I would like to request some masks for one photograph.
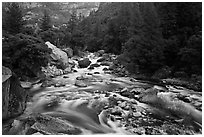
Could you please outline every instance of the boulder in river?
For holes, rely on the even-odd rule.
[[[66,52],[68,57],[73,57],[73,49],[72,49],[68,47],[62,50],[65,52]]]
[[[2,69],[2,105],[2,118],[3,120],[6,119],[17,116],[17,115],[22,114],[26,107],[26,102],[27,92],[22,88],[18,79],[16,76],[10,69],[3,66]]]
[[[50,56],[51,56],[53,60],[56,60],[60,62],[62,67],[65,68],[68,66],[68,58],[67,53],[58,48],[54,45],[49,42],[44,43],[48,46],[48,48],[52,49],[52,52]]]
[[[90,58],[85,58],[79,61],[78,62],[80,68],[84,68],[88,67],[91,63],[92,62],[88,59]]]

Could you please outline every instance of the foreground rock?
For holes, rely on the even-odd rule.
[[[54,118],[50,116],[41,114],[34,114],[24,117],[18,119],[20,120],[15,120],[8,125],[6,125],[12,127],[8,129],[7,129],[5,125],[3,128],[3,134],[22,135],[32,135],[40,133],[42,135],[60,135],[67,134],[71,135],[73,134],[78,135],[76,134],[81,134],[82,132],[80,129],[73,126],[67,122],[64,121],[58,118]]]
[[[80,68],[84,68],[88,67],[91,63],[92,62],[88,59],[90,58],[85,58],[79,61],[78,62]]]
[[[191,105],[179,100],[174,99],[174,98],[173,94],[169,93],[163,93],[158,90],[159,89],[154,88],[150,88],[143,92],[140,96],[140,101],[151,105],[160,109],[162,109],[168,112],[177,116],[177,117],[187,119],[193,122],[194,121],[200,124],[202,124],[202,113],[203,112],[199,111],[192,106]]]
[[[10,69],[3,66],[2,69],[2,79],[3,77],[2,82],[2,118],[3,120],[6,119],[17,116],[18,115],[22,113],[26,107],[26,99],[27,95],[26,91],[22,88],[18,79],[15,75],[14,73],[13,75]]]

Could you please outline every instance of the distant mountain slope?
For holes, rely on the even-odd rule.
[[[23,2],[19,3],[21,4],[24,15],[24,19],[27,20],[28,23],[33,24],[39,22],[43,15],[43,13],[45,9],[48,10],[49,14],[50,14],[53,25],[57,25],[55,26],[61,25],[65,23],[69,20],[70,16],[73,11],[76,11],[77,15],[81,14],[83,16],[88,16],[91,11],[96,10],[98,9],[99,3],[95,2]]]

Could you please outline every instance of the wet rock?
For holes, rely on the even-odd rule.
[[[94,68],[95,67],[92,66],[88,67],[89,70],[93,70]]]
[[[100,50],[97,52],[99,56],[101,56],[106,52],[104,50]]]
[[[140,96],[139,98],[139,95],[134,95],[134,99],[139,100]]]
[[[114,63],[106,61],[105,62],[101,62],[100,65],[105,66],[110,66]]]
[[[100,74],[100,72],[94,72],[94,74]]]
[[[76,80],[75,85],[75,86],[82,87],[87,87],[87,86],[84,82],[80,80]]]
[[[102,57],[106,59],[108,61],[110,61],[111,57],[108,53],[104,53]]]
[[[83,132],[80,129],[73,126],[69,124],[69,123],[57,118],[54,118],[50,116],[46,115],[38,114],[39,115],[35,115],[30,118],[31,120],[31,118],[36,122],[30,127],[35,130],[36,130],[41,133],[48,135],[58,135],[69,134],[71,135],[76,134],[80,134]]]
[[[63,74],[63,70],[57,68],[56,66],[52,65],[49,64],[47,67],[42,67],[42,69],[41,69],[43,73],[44,73],[46,77],[53,77],[58,76]]]
[[[87,80],[89,78],[86,76],[82,75],[78,77],[77,76],[76,80]]]
[[[108,71],[110,69],[106,68],[103,68],[103,71]]]
[[[98,64],[91,64],[90,67],[100,67],[100,65]]]
[[[122,112],[123,110],[118,106],[114,107],[111,111],[111,114],[114,115],[122,116]]]
[[[202,111],[202,103],[200,102],[196,102],[193,104],[195,107],[195,108],[201,111]]]
[[[105,97],[109,97],[110,95],[109,91],[108,93],[107,91],[105,94]]]
[[[129,104],[128,106],[127,104],[124,108],[124,110],[129,110],[130,108]]]
[[[67,85],[65,83],[61,82],[62,83],[57,83],[53,86],[57,87],[61,87]]]
[[[67,47],[68,48],[62,49],[62,50],[67,53],[68,58],[69,57],[73,57],[73,50],[71,48]]]
[[[64,76],[62,77],[64,78],[68,78],[70,77],[66,75]]]
[[[25,89],[30,89],[32,87],[32,83],[30,82],[20,82],[21,86]]]
[[[125,89],[122,89],[120,93],[121,95],[126,97],[133,98],[134,97],[134,93],[130,92],[127,88],[123,88]]]
[[[45,135],[41,133],[39,133],[41,132],[37,132],[31,135]]]
[[[94,75],[91,73],[87,73],[87,75]]]
[[[98,59],[97,62],[102,62],[106,60],[104,57],[102,57]]]
[[[63,71],[64,74],[71,73],[72,69],[71,71],[71,67],[68,67],[64,70]]]
[[[134,94],[134,95],[138,95],[142,93],[142,92],[146,90],[143,88],[135,88],[130,91],[130,92]]]
[[[134,112],[133,115],[135,117],[141,117],[143,115],[139,112]]]
[[[158,101],[157,92],[158,94],[159,90],[155,88],[150,88],[148,89],[143,92],[141,92],[143,93],[139,95],[139,101],[146,103],[150,103],[150,104],[154,103]]]
[[[54,82],[49,80],[45,80],[45,82],[44,80],[41,86],[42,87],[49,87],[55,84]]]
[[[189,103],[192,101],[190,97],[186,95],[180,94],[178,94],[177,97],[178,99],[184,101],[184,102]]]
[[[127,102],[123,101],[125,102],[123,102],[117,105],[120,106],[118,107],[125,108],[127,106]]]
[[[73,69],[73,72],[79,72],[77,70]]]
[[[192,101],[190,97],[185,97],[183,100],[184,102],[189,103]]]
[[[88,67],[91,63],[92,62],[88,59],[90,58],[85,58],[79,61],[78,62],[80,68],[84,68]]]

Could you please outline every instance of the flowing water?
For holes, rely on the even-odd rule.
[[[71,73],[62,76],[58,76],[52,79],[55,83],[62,82],[66,85],[62,87],[54,87],[54,86],[43,88],[42,89],[41,84],[34,85],[32,89],[30,89],[31,98],[27,105],[27,108],[24,114],[40,113],[65,120],[84,131],[80,134],[99,134],[103,133],[110,134],[129,134],[131,133],[126,131],[127,127],[125,127],[117,120],[112,120],[110,116],[108,116],[110,109],[103,109],[107,106],[115,109],[114,104],[120,105],[125,103],[129,103],[122,107],[125,107],[129,105],[131,108],[122,111],[124,115],[129,114],[124,119],[128,120],[131,111],[138,122],[140,118],[143,122],[137,124],[137,126],[153,123],[151,124],[155,126],[159,125],[166,120],[168,121],[170,117],[174,119],[178,119],[167,112],[144,103],[140,102],[135,99],[123,96],[119,94],[120,90],[126,88],[130,89],[137,88],[146,88],[153,87],[160,89],[165,87],[158,86],[149,84],[135,80],[134,82],[130,80],[132,78],[126,77],[117,77],[116,75],[112,74],[105,73],[103,70],[106,66],[95,67],[92,71],[86,68],[79,68],[76,64],[75,68],[76,72]],[[172,93],[184,93],[190,95],[195,99],[201,99],[202,98],[201,94],[195,94],[191,91],[183,88],[178,89],[171,86],[167,86],[168,89],[171,89]],[[84,87],[80,87],[75,85],[76,79],[79,77],[85,78],[82,81],[88,86]],[[97,62],[98,57],[91,53],[87,57],[91,60],[92,64],[98,63]],[[146,118],[152,119],[152,121],[145,122]],[[115,119],[120,119],[120,117],[115,117]],[[110,98],[114,98],[113,99],[112,103]],[[137,116],[134,115],[140,113],[138,114],[142,114]],[[123,122],[125,120],[120,120]],[[117,103],[113,102],[116,101]]]

